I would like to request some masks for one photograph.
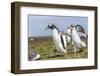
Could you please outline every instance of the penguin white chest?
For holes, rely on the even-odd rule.
[[[55,43],[60,43],[60,36],[57,30],[55,28],[53,31],[53,39]]]
[[[72,31],[72,38],[74,42],[75,43],[79,43],[80,45],[81,41],[81,40],[78,34],[75,29]]]
[[[65,51],[63,47],[64,45],[65,47],[66,42],[65,44],[64,42],[62,46],[61,37],[61,36],[58,31],[59,30],[53,29],[53,37],[54,43],[56,47],[57,51]],[[63,41],[64,41],[64,37],[62,36]]]
[[[82,39],[81,41],[80,37],[76,31],[77,30],[73,30],[72,33],[72,38],[74,43],[76,47],[81,48],[86,45],[84,43],[83,41],[82,43]]]

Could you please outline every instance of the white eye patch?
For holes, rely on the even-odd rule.
[[[49,25],[50,26],[52,26],[51,22]]]

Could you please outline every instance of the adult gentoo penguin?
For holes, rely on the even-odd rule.
[[[74,46],[74,52],[76,52],[80,50],[81,48],[85,48],[86,46],[86,42],[82,40],[80,35],[77,33],[80,32],[80,29],[81,28],[82,30],[81,31],[84,31],[83,27],[81,26],[79,26],[75,25],[77,26],[72,25],[70,26],[71,28],[71,35]],[[79,32],[77,29],[75,28],[80,27],[79,29]]]
[[[62,53],[67,54],[66,50],[67,51],[66,35],[63,35],[60,31],[55,25],[51,23],[51,25],[50,23],[47,27],[47,29],[51,29],[53,33],[52,34],[53,40],[56,47],[57,52],[64,52]]]

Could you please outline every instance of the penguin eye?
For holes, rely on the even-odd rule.
[[[48,24],[48,29],[50,27]]]
[[[49,24],[48,23],[48,27],[51,27],[53,25]]]

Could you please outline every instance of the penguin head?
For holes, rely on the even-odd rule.
[[[78,32],[80,32],[85,33],[85,29],[80,25],[79,24],[75,25],[71,24],[73,25],[70,26],[72,31],[74,29]]]
[[[55,29],[59,31],[59,30],[54,24],[50,23],[50,25],[49,23],[46,29],[51,29],[51,30]]]
[[[71,24],[70,27],[73,28],[76,26],[73,24]]]
[[[52,30],[57,27],[53,24],[51,23],[49,24],[48,24],[47,28]]]
[[[73,24],[70,25],[71,32],[72,34],[72,30],[76,29],[76,26]]]
[[[70,27],[71,30],[76,27],[74,24],[71,24]]]
[[[86,33],[85,30],[82,25],[77,24],[76,26],[76,30],[79,32]]]

